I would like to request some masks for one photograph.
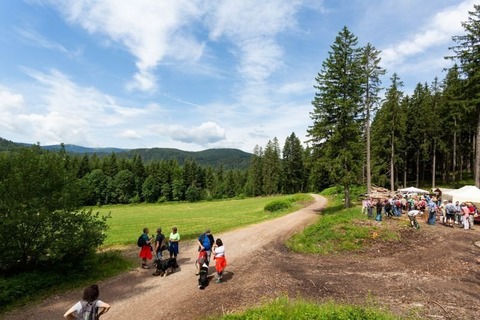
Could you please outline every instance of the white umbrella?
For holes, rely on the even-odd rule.
[[[425,194],[429,194],[430,192],[425,190],[414,187],[410,187],[397,190],[403,193],[410,193]]]

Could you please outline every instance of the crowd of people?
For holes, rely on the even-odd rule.
[[[156,236],[150,236],[149,228],[144,228],[142,234],[139,238],[137,243],[140,248],[139,256],[141,260],[141,269],[149,269],[148,261],[153,259],[153,265],[156,269],[154,276],[162,274],[167,275],[164,273],[159,273],[161,265],[167,265],[163,262],[169,261],[168,266],[173,266],[178,267],[176,260],[179,250],[180,235],[178,231],[177,227],[172,227],[168,240],[162,232],[162,228],[158,227],[156,231]],[[215,262],[215,283],[221,283],[224,271],[227,265],[227,261],[225,257],[225,248],[223,242],[220,238],[215,239],[209,228],[197,238],[198,248],[198,256],[195,260],[196,274],[200,276],[198,280],[198,288],[203,289],[208,285],[209,271],[209,265],[212,255]],[[84,289],[82,299],[69,309],[63,316],[68,319],[90,319],[90,314],[92,314],[92,319],[97,319],[104,314],[110,309],[110,305],[100,300],[99,299],[99,287],[96,285],[91,285]],[[169,258],[164,258],[165,251],[168,251]]]
[[[479,215],[478,210],[475,204],[470,202],[462,202],[456,201],[454,204],[452,200],[443,200],[439,197],[435,195],[408,195],[399,194],[395,196],[386,198],[369,198],[362,201],[362,210],[370,218],[374,218],[375,211],[375,221],[382,221],[382,217],[399,217],[403,214],[407,214],[410,220],[412,227],[419,228],[419,225],[415,218],[419,215],[428,214],[427,224],[434,225],[438,222],[450,227],[460,227],[468,230],[474,228],[474,219]]]

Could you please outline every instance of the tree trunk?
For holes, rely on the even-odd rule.
[[[370,123],[369,125],[370,119],[369,120],[370,114],[370,110],[368,103],[367,104],[366,130],[367,148],[367,156],[366,171],[367,189],[367,193],[370,194],[371,192],[371,170],[370,145]]]
[[[348,208],[350,207],[350,195],[349,186],[344,186],[344,191],[345,203],[345,207]]]
[[[403,183],[404,188],[407,188],[407,152],[405,149],[404,154],[404,160],[405,158],[404,162]]]
[[[475,186],[480,189],[480,151],[479,153],[480,147],[480,111],[478,114],[477,127],[475,147]]]
[[[420,162],[420,153],[417,149],[416,158],[416,185],[417,189],[419,185],[419,178]]]
[[[391,146],[391,153],[390,170],[390,182],[391,190],[393,193],[394,189],[394,151],[394,144],[393,137],[393,133],[392,131]]]
[[[432,168],[432,188],[435,188],[436,164],[436,141],[434,138],[433,145],[433,151]]]
[[[453,143],[453,152],[452,175],[454,185],[456,182],[456,157],[457,157],[456,153],[457,149],[456,145],[457,139],[456,137],[457,133],[455,129],[454,130]],[[456,117],[454,120],[454,129],[456,127],[457,123],[456,122]]]
[[[459,179],[460,181],[463,180],[463,162],[464,156],[462,153],[460,156],[460,170]]]

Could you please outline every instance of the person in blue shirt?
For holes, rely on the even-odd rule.
[[[207,253],[207,260],[209,263],[210,259],[211,252],[214,242],[215,244],[215,239],[211,233],[210,229],[208,229],[197,238],[197,242],[199,245],[198,251],[201,252],[199,251],[205,250]]]
[[[436,219],[436,214],[437,206],[433,200],[429,198],[428,201],[427,205],[429,213],[428,222],[429,225],[435,225]]]

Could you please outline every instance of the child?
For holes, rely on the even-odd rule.
[[[227,262],[225,256],[225,249],[223,245],[223,243],[221,239],[217,238],[217,239],[213,248],[214,257],[215,263],[216,261],[215,268],[217,273],[215,283],[221,283],[222,276],[224,270],[227,265]]]
[[[98,299],[99,297],[99,289],[97,285],[92,285],[84,289],[82,300],[78,302],[73,306],[64,314],[64,318],[71,319],[82,319],[87,316],[86,312],[93,312],[96,316],[91,318],[98,319],[102,315],[106,313],[110,309],[110,305]]]

